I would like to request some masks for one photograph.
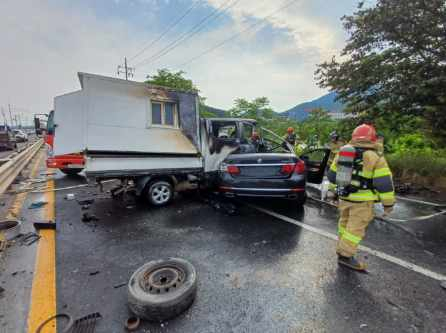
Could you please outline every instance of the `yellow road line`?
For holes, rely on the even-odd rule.
[[[55,230],[40,230],[40,237],[38,244],[32,289],[30,307],[28,315],[28,333],[34,333],[40,324],[49,317],[56,314],[56,271]],[[48,203],[46,206],[46,219],[50,221],[55,221],[55,192],[50,190],[54,188],[54,180],[49,180],[46,185],[50,191],[46,192],[45,199]],[[43,333],[56,333],[56,325],[53,321],[53,324],[48,324],[43,331]]]

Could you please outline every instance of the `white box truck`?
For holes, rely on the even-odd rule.
[[[226,118],[200,119],[197,93],[177,90],[143,83],[84,73],[78,73],[82,90],[56,97],[54,104],[54,155],[81,153],[85,159],[85,171],[87,178],[100,182],[106,179],[121,179],[121,185],[114,194],[130,189],[135,190],[137,195],[144,194],[153,205],[164,205],[171,200],[175,191],[199,184],[206,186],[210,184],[230,195],[255,195],[304,199],[305,177],[302,161],[297,158],[292,148],[279,137],[266,130],[258,141],[252,139],[260,131],[255,120]],[[237,173],[230,173],[237,168]]]

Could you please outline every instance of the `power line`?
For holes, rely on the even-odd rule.
[[[168,53],[182,43],[203,29],[206,26],[202,26],[209,20],[214,20],[227,11],[230,7],[225,8],[223,12],[218,13],[222,8],[228,4],[232,0],[226,0],[223,4],[216,8],[209,14],[187,31],[182,34],[177,38],[162,49],[151,56],[141,61],[134,66],[139,68],[139,66],[146,65],[152,62],[157,60]],[[236,0],[231,6],[232,6],[240,0]]]
[[[196,1],[175,21],[164,30],[160,35],[145,46],[135,55],[130,58],[129,61],[132,61],[143,53],[149,48],[155,44],[160,40],[173,28],[177,25],[195,8],[201,1]]]
[[[232,0],[227,0],[210,14],[205,17],[198,23],[179,37],[170,43],[161,50],[149,57],[137,63],[134,67],[139,67],[150,63],[159,59],[165,55],[169,53],[179,45],[196,34],[204,28],[204,23],[209,20],[214,20],[225,13],[228,10],[239,2],[241,0],[236,0],[231,4],[226,7],[223,11],[219,11],[228,4]]]
[[[244,33],[254,28],[262,23],[266,20],[274,15],[279,12],[287,8],[297,1],[298,0],[292,0],[286,4],[263,18],[259,21],[254,23],[243,30],[226,39],[210,48],[200,54],[185,62],[175,67],[182,67],[200,58],[205,55],[214,51],[214,50],[235,39]]]

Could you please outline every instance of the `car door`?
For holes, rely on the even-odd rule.
[[[307,182],[317,184],[321,184],[324,176],[330,154],[330,149],[326,148],[320,148],[314,149],[306,152],[300,157],[304,162],[306,167],[307,173]]]

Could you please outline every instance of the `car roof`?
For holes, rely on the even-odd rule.
[[[256,123],[258,122],[254,119],[242,118],[205,118],[208,120],[218,122],[245,122]]]

